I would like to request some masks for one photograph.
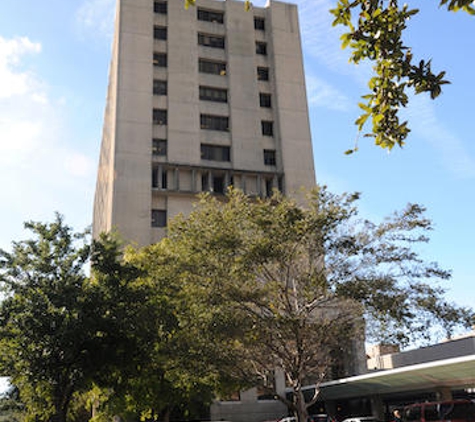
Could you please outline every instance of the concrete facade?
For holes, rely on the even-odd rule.
[[[200,0],[196,8],[184,9],[182,0],[117,0],[116,22],[95,200],[93,230],[95,237],[101,232],[117,229],[124,239],[140,246],[158,241],[165,233],[166,220],[179,213],[189,213],[197,193],[207,190],[222,195],[230,184],[251,195],[267,197],[275,187],[289,195],[298,197],[300,187],[312,188],[315,180],[297,9],[295,5],[270,0],[266,7],[245,12],[242,1]]]

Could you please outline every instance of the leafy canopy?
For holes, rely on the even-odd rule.
[[[378,224],[359,219],[356,204],[359,194],[334,195],[321,186],[310,193],[306,207],[299,206],[296,202],[277,193],[269,199],[252,199],[237,190],[230,190],[225,202],[205,194],[189,217],[178,217],[169,224],[167,238],[141,251],[138,260],[144,273],[159,286],[170,283],[176,291],[170,295],[180,332],[175,339],[174,350],[183,352],[191,362],[202,362],[196,366],[197,373],[212,376],[223,395],[235,388],[260,384],[272,394],[276,394],[298,414],[300,420],[306,420],[306,410],[318,397],[305,401],[301,386],[354,372],[355,355],[347,352],[363,345],[364,319],[368,325],[368,335],[382,341],[395,341],[403,344],[423,338],[430,340],[435,328],[440,327],[449,333],[459,325],[470,326],[473,313],[446,302],[436,281],[448,279],[451,275],[433,263],[427,263],[416,252],[416,244],[427,242],[431,223],[424,215],[424,208],[412,204]],[[280,368],[295,394],[290,402],[281,391],[276,391],[271,381],[275,368]],[[183,355],[177,352],[174,362],[179,362]]]

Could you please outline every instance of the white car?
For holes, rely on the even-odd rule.
[[[378,422],[378,420],[373,416],[354,416],[356,417],[352,417],[344,419],[342,422]]]

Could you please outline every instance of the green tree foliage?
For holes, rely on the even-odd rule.
[[[358,105],[363,111],[355,123],[361,133],[367,121],[371,120],[371,129],[364,136],[374,138],[376,145],[390,150],[396,145],[403,147],[410,131],[407,121],[400,122],[399,111],[409,103],[408,93],[411,88],[416,95],[427,91],[433,100],[441,94],[443,85],[450,83],[445,78],[445,72],[434,73],[431,68],[431,60],[421,60],[414,62],[410,46],[405,45],[403,41],[404,32],[411,17],[418,13],[418,9],[409,9],[408,5],[397,0],[337,0],[336,7],[330,11],[335,17],[332,25],[344,25],[348,31],[341,36],[342,47],[351,49],[350,62],[357,64],[366,59],[373,63],[374,76],[368,81],[369,93],[361,97],[365,100]],[[473,15],[475,11],[472,0],[440,0],[440,6],[446,6],[451,11],[462,10]],[[357,150],[357,144],[355,148],[346,152],[348,154]]]
[[[310,194],[306,208],[300,207],[292,200],[277,194],[270,199],[254,201],[238,191],[231,191],[225,204],[207,194],[188,218],[179,217],[170,224],[167,239],[140,252],[144,271],[148,271],[152,279],[166,281],[166,273],[175,280],[174,306],[181,332],[178,338],[185,347],[182,353],[175,349],[178,361],[187,353],[192,362],[203,362],[197,368],[197,374],[215,374],[217,385],[232,387],[261,384],[268,386],[269,375],[277,367],[284,371],[287,382],[294,390],[292,403],[281,397],[304,421],[310,402],[305,403],[301,387],[308,382],[318,383],[330,376],[330,371],[338,362],[336,358],[362,330],[363,317],[375,330],[378,340],[396,341],[403,344],[428,334],[432,328],[441,325],[450,332],[457,324],[470,325],[472,314],[468,310],[459,308],[443,300],[443,290],[433,284],[433,280],[449,278],[449,273],[439,269],[436,264],[424,262],[415,251],[414,245],[428,240],[426,233],[431,227],[420,206],[412,205],[379,224],[358,220],[356,204],[359,195],[335,195],[320,187]]]
[[[135,282],[139,274],[138,269],[121,261],[120,244],[114,236],[105,236],[91,247],[87,233],[73,233],[71,228],[65,225],[61,216],[57,215],[55,221],[49,224],[28,222],[24,226],[34,234],[32,239],[13,243],[12,252],[0,251],[0,285],[5,296],[0,306],[0,373],[10,376],[12,384],[19,388],[21,400],[26,406],[29,419],[42,421],[65,422],[74,396],[89,390],[95,384],[112,389],[116,395],[126,395],[128,377],[136,376],[142,362],[147,361],[150,344],[156,343],[156,326],[161,308],[150,307],[147,301],[148,288]],[[87,277],[84,270],[90,258],[94,265],[93,278]]]
[[[11,377],[11,382],[20,388],[21,397],[32,414],[63,422],[74,390],[84,387],[95,359],[85,344],[95,335],[90,330],[94,325],[87,295],[87,279],[82,268],[90,255],[85,233],[73,234],[70,228],[64,225],[61,217],[57,215],[54,223],[46,224],[29,222],[24,226],[35,234],[34,239],[13,243],[13,252],[0,251],[0,284],[6,297],[1,304],[0,313],[0,367],[2,373]]]

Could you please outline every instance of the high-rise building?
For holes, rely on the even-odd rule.
[[[168,219],[179,213],[188,213],[198,192],[209,191],[221,196],[231,184],[250,195],[267,196],[276,188],[288,195],[296,195],[300,187],[313,187],[315,179],[297,9],[296,5],[269,0],[267,6],[246,12],[242,1],[197,0],[197,7],[184,10],[183,0],[117,0],[116,21],[94,210],[94,235],[116,228],[126,240],[141,245],[153,243],[163,236]]]

